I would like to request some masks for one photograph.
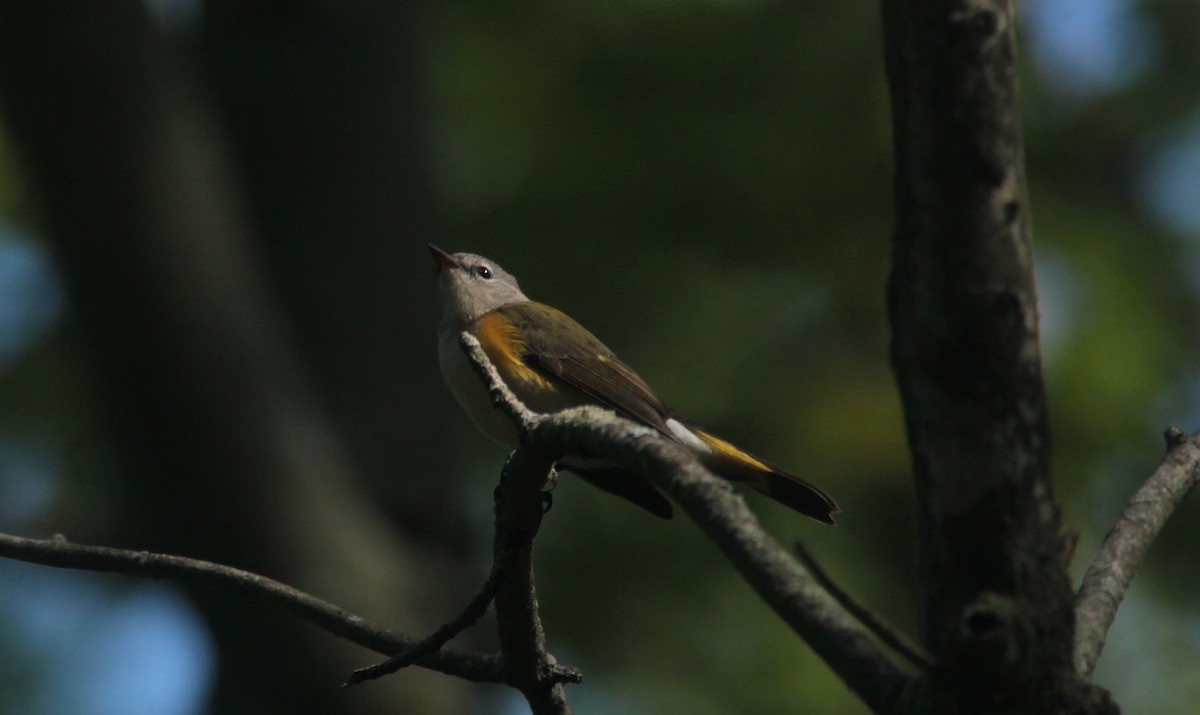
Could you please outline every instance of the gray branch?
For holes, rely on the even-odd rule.
[[[412,647],[383,662],[355,671],[344,685],[351,686],[387,675],[417,663],[427,654],[435,652],[482,616],[490,604],[495,601],[503,662],[504,682],[522,691],[536,715],[570,715],[571,709],[565,697],[564,683],[579,683],[583,677],[578,669],[559,665],[546,651],[544,634],[538,613],[532,561],[532,541],[540,527],[543,511],[543,490],[553,470],[553,461],[536,455],[530,450],[517,450],[506,463],[495,496],[496,522],[493,565],[487,581],[461,614]]]
[[[566,454],[615,462],[642,474],[673,497],[718,547],[769,606],[828,663],[844,682],[876,712],[898,712],[917,679],[902,672],[878,647],[866,631],[808,576],[779,544],[766,533],[740,496],[735,494],[729,484],[707,471],[692,454],[650,429],[621,418],[609,410],[587,406],[548,415],[534,414],[522,406],[504,385],[476,339],[464,333],[461,344],[490,387],[496,406],[519,424],[523,443],[516,455],[529,451],[546,460]]]
[[[579,682],[583,678],[577,669],[561,665],[547,652],[545,636],[538,611],[532,556],[533,539],[539,529],[544,510],[543,489],[553,470],[553,461],[536,450],[523,448],[514,452],[504,467],[495,500],[496,524],[494,562],[504,565],[495,600],[498,631],[508,684],[520,690],[527,700],[534,715],[569,715],[572,711],[565,695],[564,682]]]
[[[393,655],[413,648],[420,641],[409,636],[398,634],[304,592],[260,575],[220,564],[178,556],[70,543],[63,538],[36,539],[0,534],[0,557],[54,567],[121,574],[146,578],[167,578],[183,583],[211,586],[255,598],[308,622],[332,634],[385,655]],[[472,654],[449,648],[442,648],[417,660],[417,665],[475,682],[504,683],[505,679],[502,657],[495,654]]]
[[[1148,548],[1182,499],[1200,482],[1200,431],[1188,436],[1174,427],[1167,431],[1168,455],[1131,498],[1123,513],[1107,534],[1095,558],[1087,570],[1075,599],[1076,627],[1074,657],[1076,669],[1082,677],[1089,678],[1099,658],[1119,606]]]

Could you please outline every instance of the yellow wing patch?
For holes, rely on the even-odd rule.
[[[525,342],[514,324],[504,315],[496,310],[482,316],[475,322],[474,333],[507,385],[523,400],[528,400],[529,392],[555,391],[556,387],[552,382],[524,363],[521,354],[525,347]]]

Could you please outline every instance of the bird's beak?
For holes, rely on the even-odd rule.
[[[449,254],[431,244],[427,244],[435,262],[437,271],[440,274],[442,270],[457,265],[456,260]]]

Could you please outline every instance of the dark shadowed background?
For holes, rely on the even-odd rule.
[[[741,1],[539,3],[451,0],[437,3],[298,1],[99,0],[85,4],[0,2],[0,531],[207,557],[268,574],[418,636],[454,614],[488,572],[492,489],[504,456],[460,415],[436,372],[432,267],[424,243],[487,254],[519,277],[527,294],[565,309],[610,345],[682,414],[831,491],[844,509],[837,528],[824,528],[755,496],[751,503],[779,540],[804,539],[849,591],[908,631],[914,631],[915,539],[907,449],[888,359],[884,296],[892,210],[888,108],[877,3]],[[1200,427],[1200,2],[1189,0],[1031,0],[1020,5],[1023,101],[1057,489],[1067,524],[1082,534],[1072,572],[1077,576],[1132,490],[1160,459],[1166,426]],[[518,694],[416,669],[346,692],[337,685],[376,656],[229,595],[0,561],[0,715],[523,712]],[[687,520],[660,521],[564,476],[536,546],[541,605],[552,653],[586,673],[568,693],[579,713],[862,713],[867,711],[749,590]],[[1200,504],[1190,499],[1165,529],[1123,606],[1096,677],[1130,713],[1176,714],[1198,699]],[[493,647],[488,621],[462,645]]]

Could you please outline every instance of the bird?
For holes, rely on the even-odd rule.
[[[514,277],[493,261],[472,253],[449,253],[429,244],[437,273],[439,363],[445,382],[464,411],[485,435],[513,449],[520,443],[516,425],[495,408],[487,388],[461,347],[460,335],[466,331],[475,337],[511,392],[534,413],[548,414],[583,405],[600,405],[622,417],[651,428],[693,453],[708,470],[738,487],[753,489],[800,513],[829,525],[839,507],[829,495],[805,480],[768,463],[718,437],[671,410],[639,376],[588,330],[557,308],[528,299]],[[659,517],[670,519],[673,513],[671,502],[643,476],[620,466],[566,457],[555,466],[570,471],[596,487],[623,498]]]

